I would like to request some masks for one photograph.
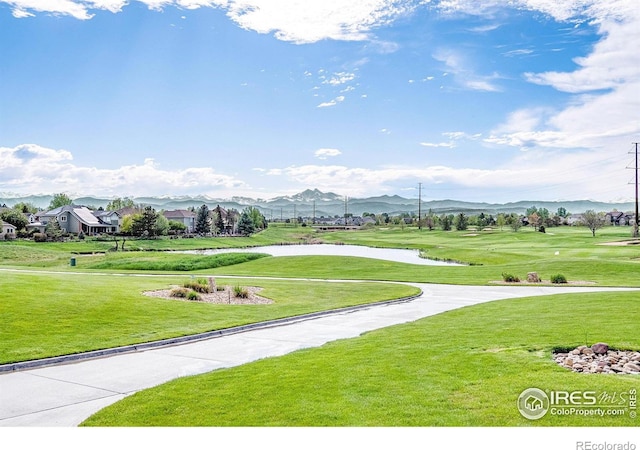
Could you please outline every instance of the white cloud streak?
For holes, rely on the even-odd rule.
[[[145,159],[143,164],[126,165],[115,169],[103,169],[92,167],[84,167],[73,164],[72,154],[66,150],[55,150],[32,144],[24,144],[12,148],[0,146],[0,183],[4,189],[17,192],[43,192],[47,193],[62,192],[77,192],[86,195],[120,195],[124,192],[137,195],[149,195],[214,194],[220,192],[229,193],[250,188],[246,183],[232,176],[217,173],[211,168],[189,168],[174,170],[164,170],[151,158]]]
[[[458,51],[450,48],[449,49],[441,48],[434,52],[432,56],[435,60],[444,63],[447,74],[451,74],[459,85],[467,89],[472,90],[490,92],[498,92],[502,89],[494,83],[494,80],[501,78],[496,74],[486,75],[482,75],[475,73],[466,57]]]
[[[327,102],[319,103],[321,104],[317,105],[318,108],[322,108],[331,107],[337,105],[337,104],[342,102],[346,99],[345,98],[344,96],[339,96]]]
[[[319,159],[326,159],[329,157],[335,157],[341,155],[342,153],[340,150],[332,148],[322,148],[317,150],[314,154]]]

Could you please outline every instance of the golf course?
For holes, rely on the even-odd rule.
[[[629,227],[604,227],[594,237],[586,227],[554,227],[541,234],[530,228],[445,231],[392,226],[320,233],[309,227],[279,225],[245,238],[146,239],[126,241],[126,251],[112,251],[113,241],[93,239],[40,243],[23,240],[0,242],[0,318],[0,365],[137,344],[335,309],[416,296],[421,292],[413,283],[473,286],[517,286],[525,292],[533,286],[639,287],[640,247],[631,238]],[[638,426],[635,414],[574,415],[548,414],[535,422],[522,416],[515,406],[521,391],[534,387],[547,391],[571,391],[627,394],[640,388],[640,376],[575,373],[554,363],[552,352],[602,342],[617,350],[639,350],[640,290],[526,296],[474,305],[284,355],[172,381],[133,394],[93,415],[82,425],[93,426]],[[409,249],[440,264],[422,265],[364,257],[320,255],[274,257],[259,251],[262,245],[355,245],[379,249]],[[265,303],[235,304],[150,296],[150,292],[164,291],[208,279],[232,292],[254,287]],[[247,253],[182,253],[186,251],[248,247]],[[528,273],[537,273],[541,283],[526,283]]]

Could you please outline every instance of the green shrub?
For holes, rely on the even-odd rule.
[[[502,273],[503,280],[506,282],[520,282],[520,278],[515,275],[508,273]]]
[[[565,276],[561,274],[556,274],[551,276],[551,283],[560,284],[567,283],[567,280]]]
[[[182,287],[178,287],[171,290],[170,295],[171,297],[182,298],[187,298],[190,292],[194,292],[190,290],[190,289]]]
[[[199,296],[198,293],[194,291],[190,291],[187,296],[187,298],[188,300],[197,301],[201,300],[200,294]]]
[[[34,241],[37,242],[46,242],[47,240],[47,235],[43,233],[35,233],[33,236]]]
[[[235,286],[234,287],[234,294],[236,298],[248,298],[249,294],[247,289],[241,286],[237,285]]]
[[[90,268],[95,269],[130,270],[182,271],[189,271],[210,269],[244,263],[268,256],[267,254],[247,253],[233,253],[213,255],[187,255],[179,256],[167,254],[160,254],[151,256],[148,252],[137,254],[133,253],[142,249],[130,247],[126,255],[121,255],[117,258],[109,259],[91,264]]]

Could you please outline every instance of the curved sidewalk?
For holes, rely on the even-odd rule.
[[[356,337],[365,332],[418,319],[454,309],[495,300],[562,293],[570,293],[638,290],[631,288],[477,286],[463,286],[408,283],[423,289],[423,295],[412,301],[371,307],[354,311],[341,312],[275,327],[248,331],[206,340],[67,364],[0,374],[0,426],[76,426],[95,412],[135,392],[184,376],[199,374],[222,368],[236,366],[267,357],[280,356],[300,349],[319,346],[334,340]]]

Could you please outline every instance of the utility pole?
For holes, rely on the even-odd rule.
[[[345,210],[344,214],[345,222],[345,226],[347,226],[348,208],[348,196],[345,196]]]
[[[639,191],[638,184],[638,142],[635,142],[635,201],[635,213],[634,222],[633,237],[637,238],[638,236],[639,219],[638,215],[639,211],[638,200],[638,195]]]
[[[419,185],[419,193],[418,212],[418,227],[420,231],[422,229],[421,216],[421,197],[422,183],[418,183]]]

